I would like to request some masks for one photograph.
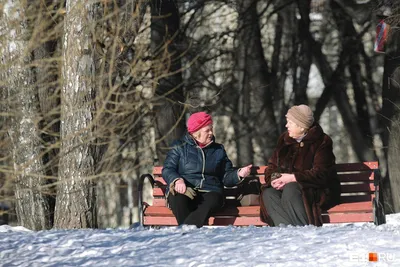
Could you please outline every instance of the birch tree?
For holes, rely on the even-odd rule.
[[[93,182],[95,171],[95,161],[92,144],[94,140],[93,132],[94,110],[94,98],[96,93],[94,89],[94,68],[92,35],[93,31],[94,5],[92,1],[72,0],[66,0],[66,11],[64,20],[62,76],[63,82],[61,92],[61,128],[60,135],[61,139],[59,173],[59,182],[57,188],[54,228],[89,228],[96,227],[95,192]]]
[[[52,218],[49,201],[48,193],[41,187],[47,183],[43,165],[39,124],[39,110],[37,94],[35,87],[35,78],[32,66],[32,40],[36,37],[29,22],[32,17],[34,9],[27,1],[8,1],[3,9],[0,28],[2,32],[1,56],[3,79],[3,87],[7,92],[6,110],[8,119],[8,136],[11,143],[10,150],[12,168],[10,169],[15,180],[15,190],[16,212],[19,224],[33,230],[49,229],[52,225]]]

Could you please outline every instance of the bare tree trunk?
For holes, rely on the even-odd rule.
[[[385,62],[383,81],[383,90],[382,94],[383,104],[382,112],[384,125],[386,130],[384,133],[383,145],[385,149],[385,153],[388,160],[388,172],[384,180],[385,196],[385,207],[388,212],[400,213],[400,196],[399,192],[400,188],[400,167],[399,163],[400,153],[400,79],[400,32],[395,29],[390,31],[386,49]]]
[[[352,44],[350,39],[343,39],[342,44],[341,51],[336,69],[333,71],[326,57],[322,52],[321,45],[312,38],[311,34],[308,34],[312,48],[314,60],[321,74],[325,87],[323,92],[317,102],[314,114],[317,121],[325,108],[332,97],[334,99],[343,120],[345,128],[350,136],[350,141],[357,156],[360,161],[367,161],[375,158],[374,152],[372,148],[364,145],[369,142],[365,138],[368,138],[361,130],[357,122],[357,118],[353,111],[346,91],[345,75],[344,70],[349,61],[350,55],[349,48]],[[334,1],[331,3],[333,12],[338,12],[339,7]],[[337,13],[337,20],[342,19]]]
[[[93,76],[94,72],[93,51],[93,45],[91,37],[91,26],[93,22],[93,6],[84,1],[76,0],[66,0],[66,12],[64,21],[63,58],[62,76],[64,81],[61,93],[62,102],[61,107],[61,141],[59,172],[59,182],[57,190],[54,227],[59,228],[89,228],[96,227],[95,200],[95,188],[93,182],[95,172],[94,167],[95,162],[91,145],[93,138],[93,121],[94,97]]]
[[[312,60],[312,56],[311,47],[309,43],[309,39],[307,38],[307,34],[303,34],[310,31],[310,17],[309,19],[310,11],[310,4],[311,0],[302,0],[298,2],[298,6],[301,17],[299,21],[299,34],[300,46],[298,59],[299,65],[299,72],[298,81],[294,78],[293,84],[295,97],[294,102],[296,105],[301,104],[308,104],[307,90]],[[297,68],[293,76],[297,78]]]
[[[4,14],[4,18],[6,36],[2,59],[2,65],[7,66],[8,71],[6,72],[5,86],[8,92],[7,101],[10,121],[8,133],[11,143],[11,149],[12,161],[16,186],[15,188],[16,210],[18,221],[20,225],[33,230],[41,230],[51,228],[52,224],[51,214],[47,193],[42,187],[46,182],[43,163],[42,163],[40,131],[38,124],[38,104],[37,93],[34,86],[35,82],[33,71],[29,65],[32,61],[29,44],[30,42],[29,27],[28,23],[25,19],[29,8],[19,1],[11,1],[8,9]]]
[[[285,83],[287,79],[289,67],[293,67],[290,62],[296,59],[297,52],[296,47],[296,38],[299,34],[297,30],[298,21],[295,15],[297,11],[295,3],[286,7],[285,9],[278,12],[275,30],[274,46],[271,67],[271,82],[270,88],[274,88],[271,93],[274,95],[273,100],[274,109],[278,111],[277,124],[278,132],[282,132],[285,130],[286,120],[285,116],[288,108],[285,99]],[[274,141],[273,145],[275,145]]]
[[[10,164],[9,150],[9,143],[7,133],[9,128],[6,117],[7,111],[6,102],[7,104],[7,90],[4,85],[0,85],[0,115],[0,125],[0,225],[8,224],[11,216],[9,216],[9,211],[11,207],[15,206],[10,200],[14,193],[12,181],[11,177],[10,172],[8,172]],[[0,67],[0,80],[5,81],[6,77],[4,74],[4,70]],[[4,55],[3,45],[0,41],[0,54]],[[0,55],[0,66],[3,65],[4,61]],[[2,23],[0,23],[0,31],[2,31],[3,27]]]
[[[160,99],[154,104],[154,108],[156,127],[156,148],[158,159],[158,164],[163,164],[167,152],[172,141],[181,137],[185,130],[185,118],[184,114],[185,110],[183,104],[185,98],[184,96],[181,65],[181,53],[183,52],[179,47],[182,37],[179,31],[180,20],[178,7],[176,1],[170,0],[152,0],[151,38],[152,42],[151,44],[153,56],[153,74],[156,79],[156,96]]]
[[[8,131],[10,119],[9,121],[7,114],[8,108],[7,106],[8,92],[7,88],[4,83],[0,83],[0,202],[4,205],[3,209],[0,208],[0,224],[7,224],[9,219],[8,213],[5,209],[10,207],[10,201],[8,204],[6,201],[8,197],[14,195],[13,185],[10,181],[14,180],[10,178],[11,168],[9,151],[13,151],[9,147]],[[0,39],[0,81],[7,81],[7,69],[6,65],[7,59],[6,60],[7,48],[8,47],[5,35],[2,36],[4,37]],[[5,33],[7,30],[7,24],[5,19],[5,15],[2,15],[0,22],[0,32]]]
[[[361,41],[354,39],[358,38],[362,38],[362,35],[357,35],[351,19],[343,10],[340,6],[332,2],[332,11],[342,39],[342,54],[348,54],[348,66],[353,84],[355,95],[357,114],[352,113],[352,108],[347,95],[346,89],[339,90],[338,93],[332,94],[340,111],[345,125],[351,138],[354,149],[358,157],[362,161],[368,161],[376,159],[372,142],[370,125],[369,124],[369,115],[366,103],[364,88],[357,88],[357,78],[355,73],[360,71],[353,69],[358,67],[359,58],[358,55],[359,49],[358,45],[362,45]],[[346,83],[340,88],[347,88]]]
[[[273,45],[273,51],[271,59],[271,88],[277,88],[274,90],[272,90],[274,102],[274,106],[276,110],[283,110],[285,105],[284,96],[284,87],[280,85],[280,79],[283,79],[282,75],[287,76],[283,74],[286,73],[289,64],[282,64],[281,60],[280,60],[282,52],[282,47],[290,47],[292,37],[289,42],[284,30],[287,30],[291,27],[285,27],[282,25],[290,25],[290,17],[287,21],[288,17],[287,14],[291,12],[285,10],[286,14],[282,11],[277,14],[277,19],[274,32],[275,33]],[[278,117],[277,121],[280,122],[280,118]],[[279,125],[278,129],[282,128]],[[286,54],[289,51],[285,51]]]
[[[357,23],[362,24],[366,22],[370,17],[371,15],[371,11],[375,9],[376,7],[372,5],[374,5],[376,1],[364,1],[364,3],[359,3],[358,4],[356,0],[332,0],[334,1],[350,15]]]
[[[250,134],[251,130],[247,118],[249,118],[251,113],[251,98],[250,96],[252,88],[247,85],[246,68],[248,54],[250,54],[246,51],[251,49],[247,46],[250,38],[254,38],[248,31],[252,23],[251,20],[251,16],[248,11],[249,5],[249,1],[238,0],[237,4],[239,8],[238,13],[239,20],[238,25],[236,60],[236,66],[237,70],[235,71],[236,85],[236,94],[238,94],[237,100],[236,111],[237,115],[232,117],[232,121],[234,125],[237,150],[237,162],[238,166],[254,162],[254,151],[252,141],[252,137]]]
[[[40,114],[42,119],[40,127],[42,130],[42,138],[46,148],[44,159],[44,163],[46,166],[46,174],[55,178],[58,174],[58,157],[59,147],[56,145],[59,141],[60,123],[59,119],[60,101],[60,89],[57,85],[59,77],[57,76],[59,66],[54,63],[47,63],[54,59],[53,56],[56,57],[55,51],[57,43],[55,42],[47,42],[33,51],[33,55],[36,66],[34,70],[36,79],[36,86],[38,93],[38,100],[40,107]]]
[[[52,214],[52,225],[54,220],[54,216],[56,189],[55,183],[58,176],[58,163],[60,125],[60,90],[59,83],[60,61],[58,60],[61,56],[61,43],[63,19],[61,14],[54,15],[49,11],[59,9],[63,7],[63,1],[53,0],[45,1],[34,1],[32,7],[35,16],[32,17],[32,22],[39,33],[40,41],[36,46],[32,53],[33,57],[34,72],[36,80],[35,86],[37,91],[40,110],[40,124],[43,152],[43,157],[44,171],[47,177],[49,203]]]
[[[364,145],[368,141],[360,141],[366,138],[358,126],[356,116],[353,111],[346,91],[346,84],[344,81],[344,61],[349,57],[348,52],[342,52],[335,71],[331,71],[329,64],[322,66],[318,64],[319,69],[325,85],[324,91],[318,101],[316,107],[315,117],[317,122],[323,110],[329,102],[330,97],[333,97],[343,120],[346,129],[350,136],[351,143],[356,154],[360,161],[366,161],[374,158],[374,153],[371,148]],[[330,69],[328,72],[323,72],[322,69]],[[323,58],[319,63],[326,62]],[[322,106],[323,101],[325,103],[323,107]],[[330,72],[332,75],[328,76]]]
[[[148,91],[152,91],[149,85],[150,62],[149,53],[150,30],[148,0],[132,1],[119,0],[112,3],[102,2],[96,10],[96,46],[95,60],[96,64],[96,109],[98,113],[94,135],[98,144],[94,156],[96,160],[96,174],[99,178],[96,189],[96,195],[98,226],[102,228],[122,226],[129,226],[129,220],[132,216],[132,209],[137,204],[132,193],[134,186],[134,174],[137,169],[138,161],[145,157],[141,150],[135,146],[137,139],[142,139],[147,131],[143,129],[141,122],[144,116],[149,116],[150,110],[148,100]],[[150,161],[147,157],[147,162],[153,162],[153,153]],[[150,142],[145,144],[150,147]]]
[[[261,42],[261,37],[259,23],[259,16],[257,10],[257,1],[251,0],[237,0],[238,12],[238,30],[237,41],[236,64],[236,93],[238,94],[237,111],[238,117],[233,117],[233,121],[235,125],[238,160],[238,164],[241,165],[254,162],[254,153],[252,136],[255,136],[255,144],[261,149],[262,157],[264,160],[271,155],[278,135],[277,126],[273,110],[272,99],[272,92],[269,86],[270,81],[269,76],[270,75]],[[249,121],[250,117],[254,124]]]
[[[354,98],[356,106],[357,115],[356,120],[358,127],[363,134],[363,146],[367,147],[372,153],[367,154],[364,160],[376,160],[376,154],[375,156],[372,140],[372,133],[370,123],[370,115],[368,111],[368,106],[366,96],[366,89],[363,85],[362,80],[362,69],[360,65],[360,52],[363,51],[363,43],[361,39],[364,35],[357,32],[353,24],[352,17],[345,13],[343,9],[337,6],[333,6],[332,10],[341,35],[343,46],[347,51],[345,52],[349,54],[348,68],[354,93]]]

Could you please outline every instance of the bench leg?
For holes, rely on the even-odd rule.
[[[377,170],[374,170],[374,178],[375,192],[375,196],[373,200],[373,206],[374,224],[377,225],[385,224],[386,223],[386,219],[385,214],[383,203],[383,196],[381,188],[382,180],[381,182],[381,177],[379,169],[375,169]]]
[[[385,214],[383,205],[375,198],[373,201],[373,210],[374,220],[374,224],[377,225],[385,224],[386,222]]]
[[[154,184],[155,182],[153,176],[149,174],[144,174],[140,176],[138,186],[138,204],[139,220],[140,226],[143,226],[144,222],[144,215],[145,207],[149,205],[147,203],[143,203],[143,193],[142,195],[144,180],[147,178],[150,182],[152,187],[154,188]]]

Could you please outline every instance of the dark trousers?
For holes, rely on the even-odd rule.
[[[265,206],[268,214],[273,221],[275,226],[279,226],[279,224],[299,226],[303,226],[309,224],[307,214],[305,210],[301,189],[297,182],[292,182],[287,184],[286,184],[283,190],[277,190],[271,187],[267,188],[263,190],[262,199]]]
[[[174,195],[169,194],[168,199],[169,204],[176,219],[177,219],[178,225],[186,224],[189,225],[195,225],[199,228],[206,224],[211,214],[222,207],[223,203],[223,195],[219,193],[213,192],[197,192],[196,196],[193,200],[185,195],[179,193]]]

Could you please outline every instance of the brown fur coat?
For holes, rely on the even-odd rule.
[[[271,187],[271,174],[275,172],[284,173],[290,173],[294,174],[302,189],[303,200],[307,214],[309,223],[318,226],[322,226],[321,210],[330,208],[340,203],[340,185],[335,168],[335,157],[333,153],[332,141],[330,137],[324,133],[322,129],[318,124],[314,124],[300,143],[290,137],[287,132],[283,133],[280,137],[276,148],[272,156],[268,162],[268,167],[265,172],[265,183],[261,188]],[[261,200],[261,219],[270,225],[274,225],[266,210]]]

